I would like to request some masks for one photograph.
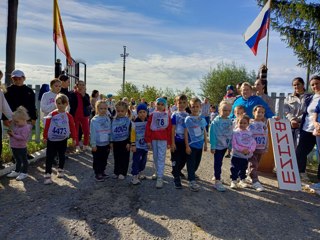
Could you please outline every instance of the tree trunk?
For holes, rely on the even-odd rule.
[[[8,87],[11,83],[11,79],[10,76],[11,72],[15,69],[15,62],[16,42],[17,21],[18,7],[18,0],[8,0],[8,18],[7,35],[6,56],[6,62],[5,79],[5,83]]]

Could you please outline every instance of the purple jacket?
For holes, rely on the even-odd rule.
[[[28,142],[32,127],[32,125],[28,124],[23,126],[18,126],[14,125],[12,129],[12,136],[10,136],[10,147],[13,148],[26,148]]]

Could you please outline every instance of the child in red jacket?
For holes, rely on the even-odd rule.
[[[67,146],[67,140],[70,134],[73,140],[73,144],[75,147],[77,136],[75,125],[72,115],[65,111],[69,103],[68,98],[66,95],[59,93],[55,99],[57,109],[48,114],[46,118],[46,122],[45,127],[43,134],[43,141],[47,144],[46,155],[46,164],[45,177],[44,184],[51,184],[52,182],[51,178],[52,168],[54,158],[58,153],[59,159],[58,177],[60,178],[64,177],[63,169],[65,161],[65,154]]]
[[[162,98],[158,98],[156,101],[156,110],[149,116],[146,128],[145,139],[150,149],[152,146],[153,154],[154,165],[156,169],[156,177],[157,181],[156,184],[156,188],[163,188],[163,179],[165,163],[166,153],[166,149],[169,149],[171,144],[172,138],[171,136],[172,132],[172,127],[170,117],[167,111],[165,111],[167,103],[166,99]]]

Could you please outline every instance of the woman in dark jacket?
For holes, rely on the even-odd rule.
[[[310,80],[310,85],[312,90],[314,94],[310,95],[305,98],[305,109],[301,120],[300,131],[300,136],[298,145],[296,150],[296,154],[300,175],[302,181],[309,181],[308,177],[306,173],[307,155],[311,152],[314,147],[316,143],[316,137],[312,134],[314,129],[313,116],[317,105],[320,99],[320,76],[313,76]],[[318,167],[318,179],[320,179],[320,170]]]

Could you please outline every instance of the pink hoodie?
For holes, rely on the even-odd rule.
[[[32,126],[33,125],[27,124],[23,126],[13,126],[12,131],[12,136],[10,136],[10,147],[13,148],[26,148],[28,142],[32,127]]]
[[[252,134],[253,133],[248,130],[244,130],[236,129],[235,131],[234,129],[232,140],[232,155],[236,157],[248,159],[248,158],[252,157],[253,153],[255,150],[256,146],[256,142],[252,135]],[[246,149],[247,149],[249,150],[249,153],[246,155],[241,152]]]

